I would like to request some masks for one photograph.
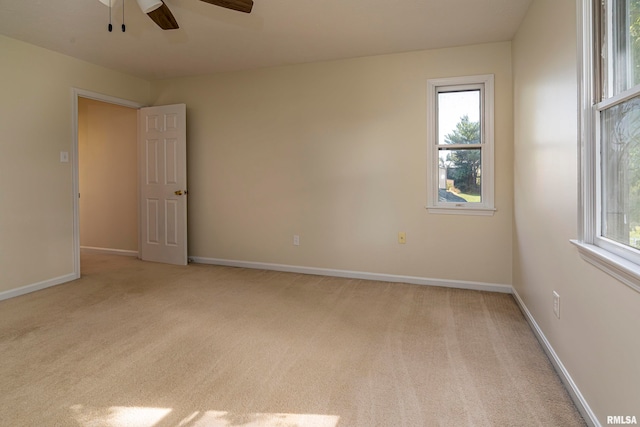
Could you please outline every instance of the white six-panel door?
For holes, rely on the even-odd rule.
[[[143,108],[139,110],[139,134],[140,208],[140,256],[144,260],[183,265],[187,265],[187,185],[186,162],[186,106],[182,104]]]

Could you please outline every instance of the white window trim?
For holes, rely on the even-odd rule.
[[[578,249],[580,255],[583,259],[640,293],[640,265],[620,255],[620,251],[615,249],[615,245],[622,247],[599,236],[600,201],[599,174],[599,157],[596,136],[599,131],[599,110],[634,96],[628,91],[596,105],[596,95],[593,82],[596,77],[594,70],[595,64],[594,51],[595,37],[593,25],[594,13],[594,0],[582,0],[577,2],[579,19],[578,30],[579,45],[578,50],[580,111],[578,123],[578,134],[580,138],[578,147],[579,177],[579,196],[578,239],[571,241]]]
[[[428,134],[427,141],[428,145],[427,156],[427,203],[426,207],[429,213],[442,214],[471,215],[478,215],[491,216],[495,213],[494,200],[494,74],[434,79],[428,79],[427,84],[428,88],[427,99],[428,115],[427,120]],[[439,170],[438,162],[439,158],[438,148],[437,109],[437,94],[438,88],[449,86],[465,86],[468,85],[483,85],[482,98],[483,107],[482,111],[483,115],[481,128],[483,132],[481,159],[482,168],[481,203],[462,203],[440,202],[438,194]]]

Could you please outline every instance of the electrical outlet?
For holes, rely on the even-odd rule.
[[[399,232],[398,235],[398,243],[401,244],[406,244],[406,233],[404,232]]]
[[[560,316],[560,295],[555,291],[553,291],[553,310],[555,315],[559,320]]]
[[[294,235],[293,238],[293,245],[298,246],[300,245],[300,239],[299,235]]]

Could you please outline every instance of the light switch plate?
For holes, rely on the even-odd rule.
[[[65,163],[69,162],[69,153],[65,151],[61,151],[60,154],[60,161],[61,163]]]

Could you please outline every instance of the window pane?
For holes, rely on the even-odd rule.
[[[438,144],[476,144],[480,143],[480,116],[481,112],[480,95],[480,89],[461,91],[449,92],[438,92]]]
[[[640,0],[608,0],[606,6],[607,21],[606,40],[607,62],[606,77],[606,97],[610,97],[631,88],[640,83]]]
[[[640,248],[640,96],[610,108],[601,113],[601,146],[602,188],[602,235],[617,242],[634,247]]]
[[[466,202],[481,203],[481,149],[465,149],[449,150],[444,148],[439,150],[439,201],[461,203]]]

